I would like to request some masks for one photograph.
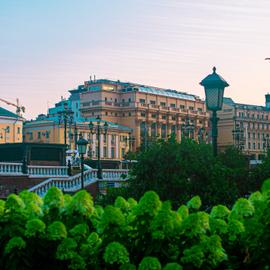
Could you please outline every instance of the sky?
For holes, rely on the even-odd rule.
[[[0,97],[13,102],[18,98],[26,108],[25,118],[33,118],[45,112],[63,97],[69,97],[68,90],[75,88],[94,75],[99,79],[103,78],[134,82],[184,91],[204,98],[204,90],[198,83],[212,71],[213,66],[217,66],[217,72],[225,78],[231,86],[225,89],[225,95],[240,103],[264,105],[264,96],[270,89],[270,62],[265,61],[265,57],[270,57],[270,0],[115,0],[0,0]],[[13,110],[13,108],[0,102],[0,106]]]

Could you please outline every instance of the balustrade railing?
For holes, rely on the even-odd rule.
[[[67,176],[68,174],[68,167],[66,166],[35,166],[31,165],[29,166],[28,167],[28,174],[34,176],[48,177],[51,176]]]
[[[0,175],[21,175],[22,173],[22,163],[14,163],[0,162]]]
[[[73,176],[66,178],[50,178],[29,189],[29,191],[35,192],[36,193],[41,196],[44,196],[50,187],[54,186],[64,191],[65,192],[74,192],[80,189],[81,187],[81,175],[80,173]],[[114,169],[116,170],[108,169],[103,169],[103,179],[100,181],[126,181],[127,179],[128,174],[128,170],[122,170]],[[97,177],[97,169],[92,169],[84,172],[84,186],[94,183],[98,181],[99,181]]]

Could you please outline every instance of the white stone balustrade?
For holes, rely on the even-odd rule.
[[[28,190],[36,193],[40,196],[44,196],[50,187],[54,186],[64,191],[65,192],[74,192],[81,189],[81,175],[79,172],[79,174],[66,178],[50,178],[33,187]],[[128,170],[122,170],[113,169],[115,170],[108,169],[104,169],[103,172],[103,178],[101,181],[105,182],[106,181],[126,181],[128,177],[124,178],[121,176],[124,175],[128,176]],[[84,186],[100,181],[97,177],[97,170],[95,169],[91,169],[84,172]]]
[[[57,176],[58,177],[64,176],[68,176],[68,167],[66,166],[35,166],[32,165],[28,166],[28,174],[31,176],[48,177],[52,176],[51,177]]]
[[[22,173],[22,163],[14,163],[0,162],[0,175],[21,175]]]

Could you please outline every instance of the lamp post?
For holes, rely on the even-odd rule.
[[[212,111],[212,116],[211,120],[212,124],[212,139],[213,151],[215,157],[217,154],[217,139],[218,135],[217,122],[218,124],[217,111],[218,111],[222,109],[224,92],[225,87],[228,87],[229,85],[221,76],[216,73],[216,67],[213,68],[213,73],[204,78],[200,83],[204,88],[205,90],[206,101],[206,105],[208,110]]]
[[[96,125],[94,125],[92,121],[89,124],[89,128],[92,135],[96,133],[98,142],[98,152],[97,150],[98,158],[97,170],[98,169],[97,175],[98,179],[102,179],[102,169],[100,157],[100,138],[101,134],[107,135],[108,128],[108,124],[109,123],[105,122],[102,127],[101,122],[101,118],[98,116],[96,119]]]
[[[86,149],[87,147],[88,141],[81,137],[78,141],[77,143],[78,147],[78,151],[80,155],[81,159],[81,189],[85,188],[84,187],[84,154],[86,153]]]
[[[68,107],[68,103],[66,102],[64,102],[64,110],[58,112],[59,125],[60,125],[62,121],[64,124],[64,143],[66,146],[67,142],[67,123],[71,124],[73,120],[73,116],[74,112],[70,109]]]

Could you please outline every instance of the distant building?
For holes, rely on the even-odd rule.
[[[22,142],[23,137],[22,132],[23,134],[23,119],[19,116],[1,107],[0,108],[0,144],[5,143],[18,143]]]
[[[129,150],[130,145],[129,142],[129,137],[131,132],[130,128],[108,122],[108,129],[107,134],[101,134],[100,141],[100,155],[103,160],[110,160],[119,161],[123,159],[125,155]],[[50,118],[46,118],[46,119],[30,121],[26,122],[24,126],[24,132],[25,142],[30,143],[39,143],[64,144],[64,124]],[[80,135],[90,142],[87,147],[87,156],[95,161],[97,158],[97,148],[98,142],[96,134],[91,134],[89,127],[89,122],[91,121],[96,125],[96,118],[92,118],[87,120],[87,122],[68,123],[66,132],[66,137],[68,149],[72,150],[76,150],[76,140]],[[101,125],[103,125],[105,121],[102,120]]]
[[[270,146],[270,94],[265,95],[266,101],[265,106],[252,105],[246,104],[236,103],[230,98],[224,98],[224,102],[222,111],[218,112],[219,121],[218,126],[219,135],[218,138],[218,145],[221,150],[226,148],[228,146],[233,145],[241,150],[245,154],[251,157],[254,161],[255,159],[259,160],[263,158]]]
[[[207,140],[209,125],[209,116],[206,110],[205,102],[198,97],[194,95],[174,90],[155,87],[134,83],[128,83],[103,79],[99,80],[91,80],[85,82],[84,87],[87,91],[80,93],[80,109],[82,117],[97,117],[98,115],[104,120],[132,128],[135,141],[133,151],[142,145],[146,145],[149,141],[158,137],[166,139],[170,135],[174,133],[178,141],[184,135],[197,140]]]

